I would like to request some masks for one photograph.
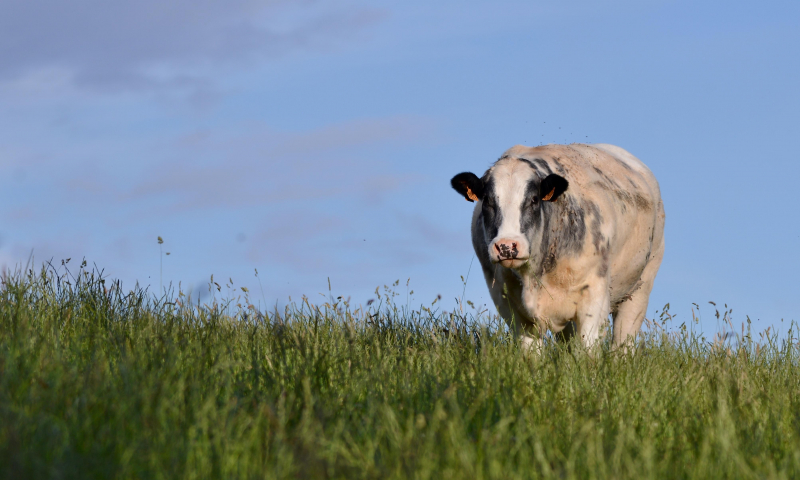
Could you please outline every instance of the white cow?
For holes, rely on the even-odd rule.
[[[621,346],[632,340],[641,327],[655,277],[663,257],[665,216],[658,183],[650,170],[638,159],[618,146],[574,144],[534,147],[516,146],[510,149],[480,178],[469,172],[458,174],[451,181],[452,187],[468,200],[477,202],[472,219],[472,241],[493,300],[500,314],[528,348],[540,346],[543,333],[548,329],[564,340],[577,333],[587,347],[595,346],[611,313],[613,317],[613,345]]]

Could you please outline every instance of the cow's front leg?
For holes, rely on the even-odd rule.
[[[515,337],[519,339],[521,348],[524,352],[539,355],[543,346],[543,337],[541,329],[536,327],[533,322],[529,321],[523,313],[518,301],[522,296],[522,285],[513,277],[502,277],[502,269],[496,267],[492,270],[484,270],[492,298],[501,317],[505,320]],[[517,299],[516,303],[511,301]],[[496,281],[497,277],[501,279]]]
[[[537,357],[541,355],[543,347],[543,341],[541,337],[532,336],[527,334],[520,335],[521,346],[524,353]]]
[[[608,317],[610,312],[610,299],[606,281],[599,281],[589,285],[582,291],[582,296],[576,316],[576,321],[577,333],[583,344],[588,349],[592,349],[598,345],[600,339],[604,336],[608,321]]]
[[[543,342],[542,335],[538,334],[535,328],[532,328],[524,322],[520,320],[520,316],[518,314],[513,316],[511,321],[508,322],[511,330],[520,341],[522,351],[527,354],[531,354],[537,356],[541,354],[543,346]]]

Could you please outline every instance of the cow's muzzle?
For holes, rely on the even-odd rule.
[[[527,262],[528,258],[527,252],[521,251],[521,242],[509,239],[499,239],[493,243],[493,251],[492,260],[507,268],[519,268]]]

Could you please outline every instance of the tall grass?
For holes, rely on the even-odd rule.
[[[6,478],[505,478],[800,478],[800,349],[792,332],[785,341],[767,336],[759,344],[743,333],[737,340],[710,342],[678,328],[670,334],[652,327],[640,340],[635,355],[623,355],[605,348],[593,355],[550,343],[541,357],[527,358],[497,319],[398,305],[390,293],[366,309],[357,309],[337,298],[316,306],[304,299],[280,312],[263,313],[245,303],[215,302],[199,306],[181,294],[157,300],[141,289],[125,292],[93,271],[73,274],[52,268],[7,276],[0,287],[0,475]]]

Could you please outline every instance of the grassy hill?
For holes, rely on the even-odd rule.
[[[632,357],[604,349],[595,355],[550,344],[540,358],[525,357],[497,319],[397,305],[390,290],[366,310],[353,308],[339,298],[317,306],[305,299],[280,312],[260,313],[242,298],[199,305],[181,294],[158,302],[142,290],[122,292],[118,285],[83,270],[73,274],[52,269],[5,277],[0,290],[0,476],[6,478],[418,478],[422,479],[605,478],[800,478],[800,346],[790,331],[787,341],[764,335],[758,342],[745,333],[724,342],[710,342],[676,326],[668,336],[653,323]]]

